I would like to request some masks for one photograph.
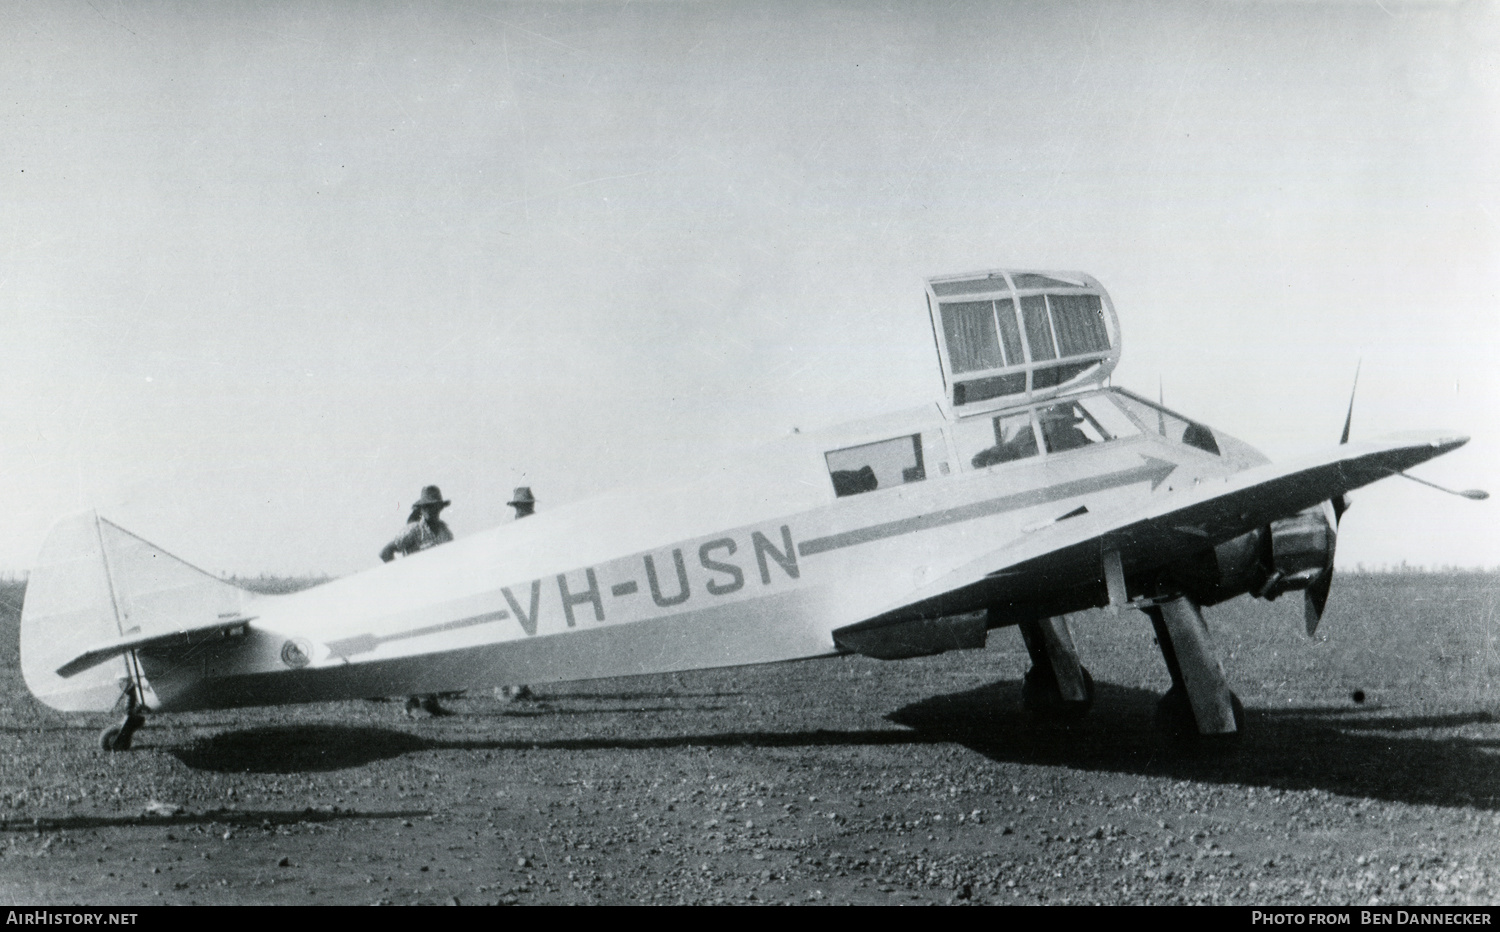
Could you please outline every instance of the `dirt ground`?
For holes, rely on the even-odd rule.
[[[1152,708],[1168,679],[1143,616],[1079,615],[1073,630],[1099,688],[1094,712],[1074,726],[1033,725],[1020,708],[1019,683],[1027,658],[1015,630],[992,632],[988,649],[891,664],[860,658],[538,687],[536,702],[506,702],[483,690],[449,702],[451,716],[408,719],[397,701],[155,717],[125,754],[97,750],[102,719],[75,720],[43,709],[28,697],[15,666],[15,611],[0,618],[0,899],[17,904],[947,903],[1492,904],[1500,900],[1500,701],[1499,577],[1415,575],[1339,578],[1321,643],[1304,639],[1296,597],[1271,605],[1242,599],[1208,612],[1233,684],[1247,707],[1247,734],[1235,745],[1175,747],[1152,731]]]

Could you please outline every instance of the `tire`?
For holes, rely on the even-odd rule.
[[[100,746],[102,750],[113,752],[128,750],[131,743],[131,735],[124,732],[121,725],[114,725],[102,730],[100,737]]]

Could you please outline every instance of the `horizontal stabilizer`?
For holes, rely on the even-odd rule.
[[[211,641],[245,632],[252,618],[237,617],[228,619],[221,619],[211,624],[170,632],[122,637],[90,648],[57,669],[57,674],[64,678],[69,678],[113,658],[134,650],[148,651],[154,648],[177,648],[198,646]]]

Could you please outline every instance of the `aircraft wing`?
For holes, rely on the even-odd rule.
[[[1117,551],[1126,574],[1167,565],[1459,447],[1468,439],[1451,435],[1419,434],[1352,443],[1283,464],[1269,464],[1174,491],[1164,491],[1139,504],[1110,513],[1067,514],[926,585],[887,610],[841,631],[867,630],[906,621],[960,614],[993,605],[1032,601],[1042,592],[1103,582],[1102,554]]]
[[[148,651],[152,649],[193,647],[238,633],[247,627],[252,617],[219,618],[212,623],[173,631],[130,635],[93,645],[55,670],[60,677],[69,678],[117,656],[136,650]]]

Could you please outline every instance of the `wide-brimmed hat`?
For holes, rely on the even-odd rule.
[[[535,504],[535,499],[529,487],[517,487],[514,492],[512,500],[508,503],[509,505],[528,504]]]
[[[412,504],[411,509],[415,510],[425,507],[435,505],[446,507],[452,503],[448,500],[444,500],[438,486],[434,485],[424,487],[418,500]]]

